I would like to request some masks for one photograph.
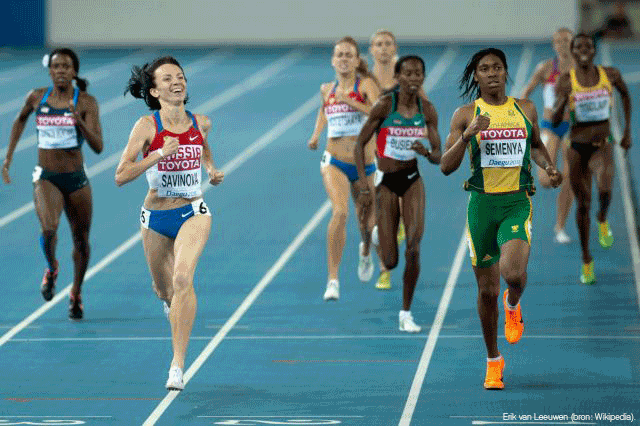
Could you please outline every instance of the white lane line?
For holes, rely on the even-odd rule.
[[[434,349],[448,309],[455,286],[461,270],[467,246],[467,241],[466,232],[463,232],[455,255],[453,264],[444,289],[435,317],[434,323],[430,330],[426,344],[419,362],[415,376],[403,411],[400,419],[399,426],[410,426],[415,409]]]
[[[318,107],[319,99],[314,96],[278,123],[275,127],[260,138],[228,163],[220,168],[228,175],[256,154],[267,145],[272,142],[284,132]],[[71,289],[72,283],[69,283],[66,287],[57,294],[51,301],[47,302],[41,306],[34,312],[6,333],[0,339],[0,347],[50,309],[67,295]],[[141,238],[140,232],[137,232],[106,256],[97,264],[89,269],[85,276],[85,282],[136,244]],[[203,194],[212,186],[208,185],[203,185]],[[278,132],[273,130],[278,128]],[[269,138],[265,137],[270,134]]]
[[[423,90],[427,93],[431,92],[438,82],[455,59],[459,51],[456,48],[449,46],[443,53],[438,60],[425,79],[423,86]]]
[[[303,56],[303,52],[296,50],[255,73],[249,77],[195,108],[195,112],[201,114],[210,114],[224,105],[251,91],[294,63]],[[90,178],[112,167],[118,163],[123,151],[118,151],[87,169],[87,176]],[[191,76],[225,57],[215,53],[195,62],[184,69],[186,74]],[[101,117],[133,102],[136,98],[120,96],[116,97],[105,103],[101,109]],[[32,201],[0,218],[0,228],[26,214],[34,209],[34,203]],[[37,143],[34,135],[25,141],[24,147],[27,141],[33,139],[32,144]],[[245,150],[253,149],[253,145]],[[278,131],[275,127],[271,132]],[[237,156],[238,161],[243,157]]]
[[[331,203],[327,199],[320,208],[313,216],[279,258],[253,289],[236,310],[218,333],[214,337],[204,349],[185,373],[184,378],[185,385],[197,372],[226,336],[280,271],[303,243],[306,239],[316,228],[331,209]],[[154,425],[166,410],[179,393],[178,391],[170,391],[167,395],[160,403],[143,424],[143,426],[147,426]]]
[[[639,309],[640,307],[640,244],[637,233],[637,221],[631,195],[631,182],[626,164],[628,159],[624,157],[628,154],[620,147],[619,142],[622,137],[622,132],[620,124],[620,119],[617,106],[622,102],[616,102],[612,111],[611,124],[615,140],[614,147],[614,156],[617,172],[622,189],[622,196],[633,267],[635,284]],[[606,42],[602,44],[601,52],[604,66],[612,66],[612,61],[610,48],[610,44]]]
[[[524,86],[533,57],[534,49],[533,45],[526,45],[523,49],[520,59],[518,67],[513,86],[511,92],[510,96],[518,97],[520,92],[520,88]]]
[[[400,419],[399,426],[409,426],[411,422],[432,355],[440,333],[458,277],[460,273],[467,248],[466,226],[465,226],[455,255],[453,264],[437,309],[435,321],[430,329],[429,335],[424,349],[404,408]],[[521,55],[515,82],[511,91],[511,96],[515,95],[524,83],[533,54],[533,48],[529,46],[525,46]]]

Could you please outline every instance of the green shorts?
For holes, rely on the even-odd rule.
[[[532,206],[530,196],[524,191],[516,193],[503,195],[487,194],[471,191],[468,207],[467,218],[467,233],[469,248],[473,266],[482,267],[489,267],[498,261],[500,256],[500,247],[509,240],[518,239],[531,243],[531,232]]]

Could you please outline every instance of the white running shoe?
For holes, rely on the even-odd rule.
[[[557,243],[562,244],[567,244],[571,242],[571,238],[567,235],[563,228],[560,230],[556,230],[554,239]]]
[[[176,366],[172,366],[169,371],[169,376],[166,385],[166,390],[180,391],[184,389],[183,374],[182,370]]]
[[[168,321],[169,320],[170,320],[169,316],[170,312],[170,308],[166,301],[163,301],[163,307],[164,313]]]
[[[421,327],[415,324],[412,316],[410,311],[400,311],[399,316],[399,331],[405,331],[411,333],[417,333],[421,331]]]
[[[339,282],[336,280],[332,280],[328,282],[323,298],[326,301],[334,300],[338,300],[339,298]]]
[[[367,256],[363,256],[363,251],[364,243],[360,241],[359,252],[358,277],[363,282],[368,282],[372,278],[374,270],[374,265],[372,260],[371,249]]]

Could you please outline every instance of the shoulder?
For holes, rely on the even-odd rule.
[[[207,132],[211,129],[212,123],[209,117],[205,115],[198,114],[194,114],[194,116],[198,125],[198,126],[202,131]]]
[[[556,83],[556,88],[561,87],[559,88],[570,87],[571,83],[571,79],[570,72],[566,72],[559,75],[557,80]]]
[[[31,90],[27,93],[26,100],[28,103],[35,104],[40,103],[44,95],[48,88],[47,87],[43,87],[41,88],[36,88]]]
[[[421,97],[420,100],[422,102],[423,110],[424,114],[426,118],[436,118],[437,120],[437,112],[432,102],[431,102],[427,99]]]
[[[454,111],[451,121],[451,125],[454,126],[465,125],[473,119],[473,115],[475,110],[475,101],[470,103],[466,104],[459,107]]]
[[[554,59],[550,58],[551,59],[547,59],[540,62],[536,65],[535,72],[538,73],[545,74],[550,73],[553,67],[553,63]]]
[[[528,120],[533,123],[537,123],[538,117],[536,108],[535,103],[528,99],[514,99],[515,103],[518,105]]]
[[[78,99],[78,103],[83,103],[81,104],[89,105],[95,107],[99,106],[98,105],[97,101],[94,96],[91,95],[84,91],[80,91],[79,94]]]
[[[608,66],[602,66],[601,68],[604,70],[607,76],[610,80],[619,80],[622,78],[620,72],[617,68]]]
[[[331,90],[334,84],[334,82],[327,82],[321,84],[320,89],[322,94],[325,95]]]
[[[379,90],[379,86],[377,82],[373,77],[369,76],[366,77],[362,78],[361,79],[361,87],[365,90],[370,89],[374,89]]]
[[[144,132],[148,132],[155,133],[156,128],[156,124],[153,115],[144,115],[137,120],[134,126],[134,130]]]

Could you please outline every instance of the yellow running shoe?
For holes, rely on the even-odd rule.
[[[604,248],[610,248],[614,241],[608,222],[608,221],[598,222],[599,234],[599,239],[600,245]]]
[[[390,271],[383,271],[385,272],[381,272],[379,277],[375,285],[376,289],[384,290],[388,290],[391,289],[390,275]]]
[[[503,295],[503,300],[505,315],[505,335],[506,339],[509,343],[514,344],[518,342],[522,336],[524,329],[520,303],[518,303],[516,310],[510,310],[507,306],[507,302],[508,288]]]
[[[582,268],[582,272],[580,276],[580,279],[581,283],[589,285],[593,284],[597,281],[596,280],[594,272],[594,262],[593,259],[590,263],[586,264],[583,263]]]
[[[503,372],[505,364],[504,358],[500,356],[500,359],[496,361],[487,361],[487,366],[486,375],[484,383],[484,389],[504,389],[503,376]]]
[[[400,245],[404,241],[406,237],[404,224],[403,224],[402,220],[401,220],[398,227],[397,238],[398,244]]]

